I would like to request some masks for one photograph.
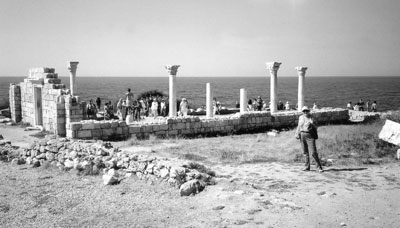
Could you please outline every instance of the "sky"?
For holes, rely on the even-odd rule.
[[[275,61],[282,63],[277,76],[297,76],[295,66],[308,66],[307,76],[400,76],[400,0],[182,0],[0,0],[0,76],[27,76],[30,67],[54,67],[61,76],[68,76],[67,61],[79,61],[77,76],[168,76],[164,65],[171,64],[181,65],[177,76],[270,76],[265,63]]]

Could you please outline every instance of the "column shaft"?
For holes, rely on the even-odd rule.
[[[301,110],[304,105],[304,76],[299,76],[298,85],[298,111],[302,111]]]
[[[168,71],[169,75],[169,117],[176,117],[177,115],[177,107],[176,84],[176,79],[177,69],[181,66],[177,65],[166,65],[165,68]]]
[[[271,102],[270,111],[272,112],[276,112],[277,110],[277,94],[276,90],[277,82],[277,77],[276,73],[272,73],[271,75],[270,84],[270,96]]]
[[[270,73],[270,98],[271,102],[270,109],[271,113],[276,112],[277,110],[277,72],[281,64],[282,63],[276,62],[269,62],[271,63],[267,63],[267,68],[269,69]]]
[[[307,67],[296,67],[295,69],[297,70],[298,74],[298,109],[296,110],[301,111],[302,107],[305,105],[304,100],[304,93],[305,77],[305,73],[307,69]]]
[[[177,108],[176,91],[175,85],[176,79],[176,75],[169,75],[169,117],[173,117],[177,116]]]
[[[241,88],[240,91],[240,113],[242,113],[246,112],[247,108],[247,92],[245,88]]]
[[[77,65],[80,63],[78,62],[69,62],[68,70],[70,71],[70,87],[71,95],[74,96],[75,96],[77,91],[76,84],[76,75]]]
[[[211,85],[211,83],[206,83],[206,117],[208,118],[212,118],[213,116],[213,102],[212,104],[213,97]]]

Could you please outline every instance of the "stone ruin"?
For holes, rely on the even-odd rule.
[[[133,175],[142,180],[154,182],[166,183],[179,189],[180,195],[185,196],[199,193],[208,185],[212,185],[216,183],[214,179],[215,172],[204,166],[196,162],[184,161],[178,159],[158,157],[142,154],[134,154],[128,151],[123,151],[108,142],[89,140],[78,140],[63,138],[58,138],[53,135],[48,135],[44,138],[31,144],[28,148],[22,149],[23,148],[16,149],[12,146],[10,141],[2,140],[0,134],[0,161],[11,161],[11,165],[19,165],[26,164],[34,168],[39,167],[47,168],[50,167],[57,168],[63,171],[68,171],[73,172],[79,175],[96,175],[103,174],[103,183],[106,185],[113,185]]]
[[[60,136],[66,136],[66,125],[72,122],[78,122],[85,119],[86,115],[86,102],[80,101],[78,96],[74,96],[73,90],[75,86],[71,86],[71,89],[66,89],[65,84],[61,84],[61,80],[56,72],[54,68],[34,68],[29,70],[29,76],[18,84],[11,84],[9,93],[10,95],[10,103],[11,117],[14,122],[21,122],[28,123],[33,126],[42,126],[43,130],[53,133]],[[69,67],[71,74],[71,79],[74,78],[76,71],[77,62],[71,62]],[[74,80],[71,85],[75,84]]]
[[[13,122],[24,122],[34,126],[39,126],[44,130],[62,137],[85,139],[99,139],[106,140],[134,138],[145,139],[152,135],[159,137],[167,137],[226,134],[262,131],[275,128],[292,127],[297,125],[298,118],[301,114],[301,108],[304,104],[304,86],[307,67],[296,67],[299,78],[298,97],[298,111],[277,112],[277,71],[282,63],[276,62],[266,63],[271,77],[271,111],[253,112],[247,111],[247,92],[245,88],[240,89],[240,113],[228,117],[213,116],[212,107],[213,94],[210,82],[206,84],[206,117],[202,118],[190,116],[182,118],[177,116],[176,108],[176,75],[180,65],[169,65],[165,66],[169,76],[169,118],[159,118],[154,122],[148,123],[136,122],[128,125],[122,120],[104,120],[100,121],[86,120],[86,102],[80,100],[76,93],[76,73],[78,62],[69,62],[70,80],[70,88],[68,89],[62,84],[54,68],[34,68],[29,71],[29,75],[22,83],[10,85],[10,107]],[[313,111],[319,124],[342,123],[349,120],[349,111],[342,109],[321,109]]]

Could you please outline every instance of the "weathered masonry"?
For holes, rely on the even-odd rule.
[[[277,72],[282,63],[279,62],[270,62],[266,64],[271,76],[271,101],[270,112],[265,111],[259,112],[247,112],[247,92],[245,88],[240,89],[240,112],[234,115],[213,117],[212,96],[212,87],[210,83],[206,84],[206,118],[193,117],[177,118],[176,96],[176,79],[177,71],[180,65],[169,65],[165,66],[169,76],[169,95],[170,109],[168,118],[157,118],[156,122],[148,123],[139,122],[128,126],[126,122],[117,120],[103,121],[86,120],[86,102],[81,102],[77,94],[76,73],[78,62],[69,62],[68,69],[70,73],[70,88],[68,89],[62,84],[54,68],[34,68],[29,71],[29,75],[22,83],[10,85],[10,106],[13,122],[23,121],[34,126],[42,126],[44,130],[48,131],[60,136],[66,136],[70,138],[93,139],[125,139],[131,137],[145,139],[152,135],[159,137],[166,137],[227,134],[261,131],[273,128],[292,127],[296,125],[301,112],[299,111],[304,104],[304,84],[307,67],[296,67],[299,78],[298,101],[298,111],[277,112]],[[349,120],[349,111],[342,109],[320,109],[314,111],[314,116],[320,124],[335,123],[341,123]]]
[[[18,84],[10,84],[10,107],[13,121],[18,122],[22,121],[30,124],[34,126],[42,126],[44,130],[48,131],[61,136],[66,136],[66,124],[83,120],[86,112],[86,102],[79,102],[79,97],[75,96],[72,96],[70,90],[63,84],[61,82],[54,68],[34,68],[29,70],[29,76],[22,82]],[[70,69],[76,71],[77,62],[71,62]]]
[[[298,122],[298,117],[303,113],[295,111],[271,113],[266,111],[256,112],[237,113],[230,116],[221,116],[214,118],[204,119],[197,117],[175,117],[159,118],[157,122],[147,123],[140,123],[128,125],[123,121],[114,120],[110,121],[100,121],[88,120],[67,124],[67,137],[71,138],[86,139],[101,139],[105,140],[114,139],[125,139],[129,138],[146,139],[153,135],[160,138],[167,137],[186,136],[226,134],[232,134],[244,132],[249,132],[264,131],[268,129],[286,127],[292,127],[296,126]],[[322,109],[311,112],[319,124],[344,123],[349,120],[349,114],[348,110],[342,109]]]

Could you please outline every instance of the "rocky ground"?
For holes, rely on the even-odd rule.
[[[7,162],[0,162],[0,227],[7,227],[400,227],[400,162],[392,163],[355,167],[346,167],[330,166],[324,173],[299,171],[302,167],[298,164],[269,162],[246,164],[215,164],[210,167],[216,173],[214,185],[209,185],[201,192],[194,196],[180,196],[179,189],[160,179],[148,178],[140,179],[136,174],[124,179],[118,185],[104,185],[101,175],[94,176],[81,174],[75,169],[61,171],[57,166],[40,166],[36,168],[26,164],[18,165]],[[0,133],[6,138],[12,138],[13,144],[23,146],[36,139],[30,136],[33,132],[24,131],[17,127],[0,126]],[[153,145],[138,151],[132,146],[120,149],[124,152],[141,153],[151,153]],[[156,145],[159,152],[163,145]]]

